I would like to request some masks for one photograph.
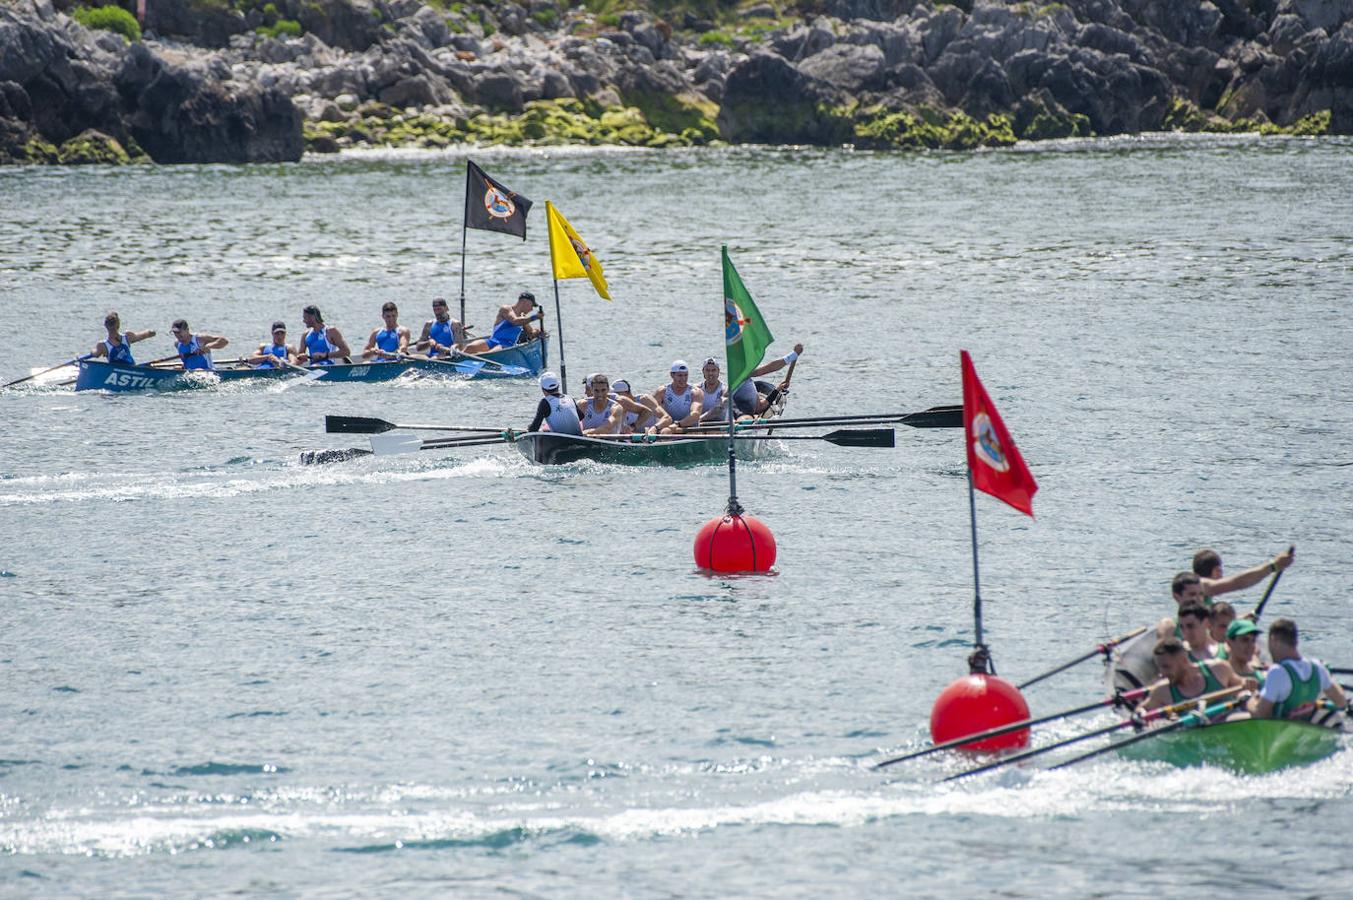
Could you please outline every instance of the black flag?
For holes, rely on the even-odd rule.
[[[531,200],[511,190],[489,176],[473,162],[467,160],[467,172],[465,214],[465,227],[512,234],[526,239],[526,217],[532,205]]]

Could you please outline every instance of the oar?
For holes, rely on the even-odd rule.
[[[279,363],[286,368],[303,374],[303,377],[283,382],[277,386],[277,393],[283,392],[298,384],[315,382],[324,378],[328,372],[327,367],[306,368],[292,363],[288,360],[277,358]]]
[[[741,441],[822,440],[839,446],[881,448],[895,448],[895,431],[891,429],[868,429],[864,430],[839,430],[823,435],[751,435],[735,434],[735,439]],[[676,441],[727,441],[726,435],[686,434],[664,435],[591,435],[587,437],[603,440],[631,443],[662,443]]]
[[[1179,720],[1157,728],[1150,729],[1119,742],[1112,742],[1105,746],[1049,767],[1049,771],[1060,769],[1101,755],[1172,731],[1196,726],[1236,706],[1241,701],[1235,699],[1204,708],[1201,712],[1195,712],[1182,716]]]
[[[1174,705],[1157,708],[1141,714],[1135,714],[1117,723],[1093,730],[1087,733],[1042,747],[1007,756],[975,768],[946,777],[943,781],[952,781],[988,771],[1028,759],[1076,743],[1132,726],[1143,724],[1166,715],[1186,709],[1194,705],[1234,694],[1242,690],[1242,687],[1235,687],[1203,695]]]
[[[962,406],[943,406],[912,413],[894,413],[860,414],[844,416],[789,417],[737,422],[736,428],[753,428],[808,427],[812,425],[901,424],[919,428],[935,428],[962,427]],[[726,430],[726,423],[710,423],[692,427],[701,430]]]
[[[378,434],[370,436],[371,450],[377,455],[388,455],[415,452],[422,450],[449,449],[497,444],[513,439],[510,432],[504,432],[494,436],[469,436],[454,438],[426,440],[416,435],[404,434]]]
[[[1282,575],[1284,571],[1275,571],[1273,576],[1263,597],[1252,613],[1252,620],[1256,623],[1258,622],[1262,613]],[[1295,550],[1295,546],[1291,545],[1289,549],[1289,555],[1293,554]]]
[[[1327,667],[1327,671],[1332,674],[1343,675],[1353,675],[1353,668],[1341,667]]]
[[[399,424],[372,417],[325,415],[325,430],[329,433],[346,433],[377,434],[396,429],[431,431],[501,433],[507,429],[499,427],[484,427],[449,425],[419,424]]]
[[[1133,631],[1099,645],[1093,650],[1070,661],[1017,685],[1021,690],[1047,678],[1073,667],[1080,663],[1102,654],[1107,657],[1115,647],[1142,634],[1149,629],[1146,625]]]
[[[882,768],[896,763],[918,758],[934,753],[977,742],[1034,726],[1135,700],[1145,696],[1151,687],[1143,687],[1127,692],[1120,692],[1109,698],[1079,707],[1035,718],[1028,719],[957,738],[878,763],[875,768]]]
[[[93,354],[85,354],[43,370],[38,372],[33,373],[28,376],[15,380],[0,386],[0,390],[32,380],[46,374],[75,364],[80,361],[89,359]]]

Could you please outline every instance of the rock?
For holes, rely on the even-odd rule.
[[[1327,34],[1334,34],[1347,22],[1353,18],[1353,0],[1282,0],[1278,5],[1277,12],[1279,16],[1292,15],[1301,20],[1307,30],[1319,28],[1325,30]]]
[[[396,107],[436,105],[448,102],[455,97],[443,80],[424,74],[407,77],[384,89],[379,94],[380,102]]]
[[[1209,44],[1219,33],[1222,23],[1222,14],[1209,0],[1121,0],[1122,9],[1140,23],[1154,29],[1166,39],[1175,43],[1189,46]]]
[[[299,160],[303,149],[301,114],[289,98],[276,89],[247,84],[206,80],[201,69],[154,55],[145,45],[133,45],[118,81],[123,94],[133,93],[130,132],[155,162],[271,162]]]
[[[429,6],[422,6],[411,18],[411,22],[422,34],[430,48],[438,48],[447,45],[450,39],[451,31],[442,15]]]
[[[916,0],[827,0],[824,11],[828,16],[847,21],[861,20],[892,21],[904,14],[910,13],[917,4]]]
[[[517,78],[509,71],[495,69],[486,71],[474,81],[472,99],[493,109],[520,110],[524,102],[522,87]]]
[[[759,18],[774,19],[778,18],[778,14],[774,6],[768,3],[759,3],[746,8],[740,14],[743,19],[754,19]]]
[[[839,89],[851,93],[857,93],[863,90],[875,90],[882,85],[882,77],[885,67],[885,57],[882,50],[872,45],[838,44],[810,57],[798,66],[799,70],[816,79],[826,82]]]
[[[1275,52],[1283,54],[1289,53],[1308,31],[1306,24],[1300,17],[1292,14],[1283,14],[1274,18],[1267,32],[1269,39],[1270,46]]]
[[[58,163],[65,165],[74,165],[97,164],[118,165],[131,163],[131,158],[120,142],[108,135],[92,129],[88,129],[62,144],[58,152]]]
[[[951,42],[957,38],[964,23],[963,14],[955,7],[947,6],[926,18],[919,26],[920,42],[924,50],[926,63],[937,60]]]
[[[158,2],[151,0],[146,5],[146,18],[142,29],[158,35],[170,36],[189,43],[207,47],[222,48],[230,46],[231,38],[251,30],[255,26],[248,24],[244,13],[224,3],[184,2]]]
[[[381,38],[385,18],[378,7],[370,0],[326,0],[322,3],[312,2],[301,3],[297,18],[303,29],[316,35],[327,45],[360,52],[369,48]]]
[[[797,26],[776,34],[771,41],[772,48],[779,54],[788,60],[798,62],[824,50],[836,42],[835,35],[827,28],[815,24],[811,26]]]
[[[849,122],[831,110],[838,100],[829,86],[810,77],[776,54],[761,52],[754,54],[731,70],[725,84],[723,102],[718,114],[718,123],[722,136],[729,141],[748,143],[785,143],[834,144],[842,142],[849,134]]]
[[[30,97],[20,84],[12,81],[1,81],[0,86],[0,118],[17,120],[23,122],[30,121],[32,113],[32,106]]]
[[[927,68],[926,72],[935,85],[943,94],[948,105],[957,105],[965,94],[971,81],[988,61],[975,51],[960,49],[951,46],[935,63]]]

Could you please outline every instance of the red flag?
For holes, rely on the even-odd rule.
[[[977,375],[967,350],[961,352],[963,391],[963,414],[968,464],[975,488],[991,495],[1032,517],[1032,499],[1037,490],[1036,483],[986,391]]]

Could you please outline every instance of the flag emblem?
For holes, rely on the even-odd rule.
[[[977,459],[999,472],[1007,472],[1011,466],[1002,449],[1000,439],[992,425],[989,417],[984,411],[974,417],[972,424],[972,438]]]
[[[590,273],[592,266],[592,260],[591,251],[581,241],[570,236],[569,240],[583,267]]]
[[[515,205],[507,195],[492,184],[488,184],[484,197],[484,204],[486,212],[491,216],[498,219],[507,219],[513,216],[516,211]]]
[[[743,333],[742,327],[745,321],[741,311],[732,298],[725,298],[725,331],[726,343],[730,345],[736,344],[742,339]]]

